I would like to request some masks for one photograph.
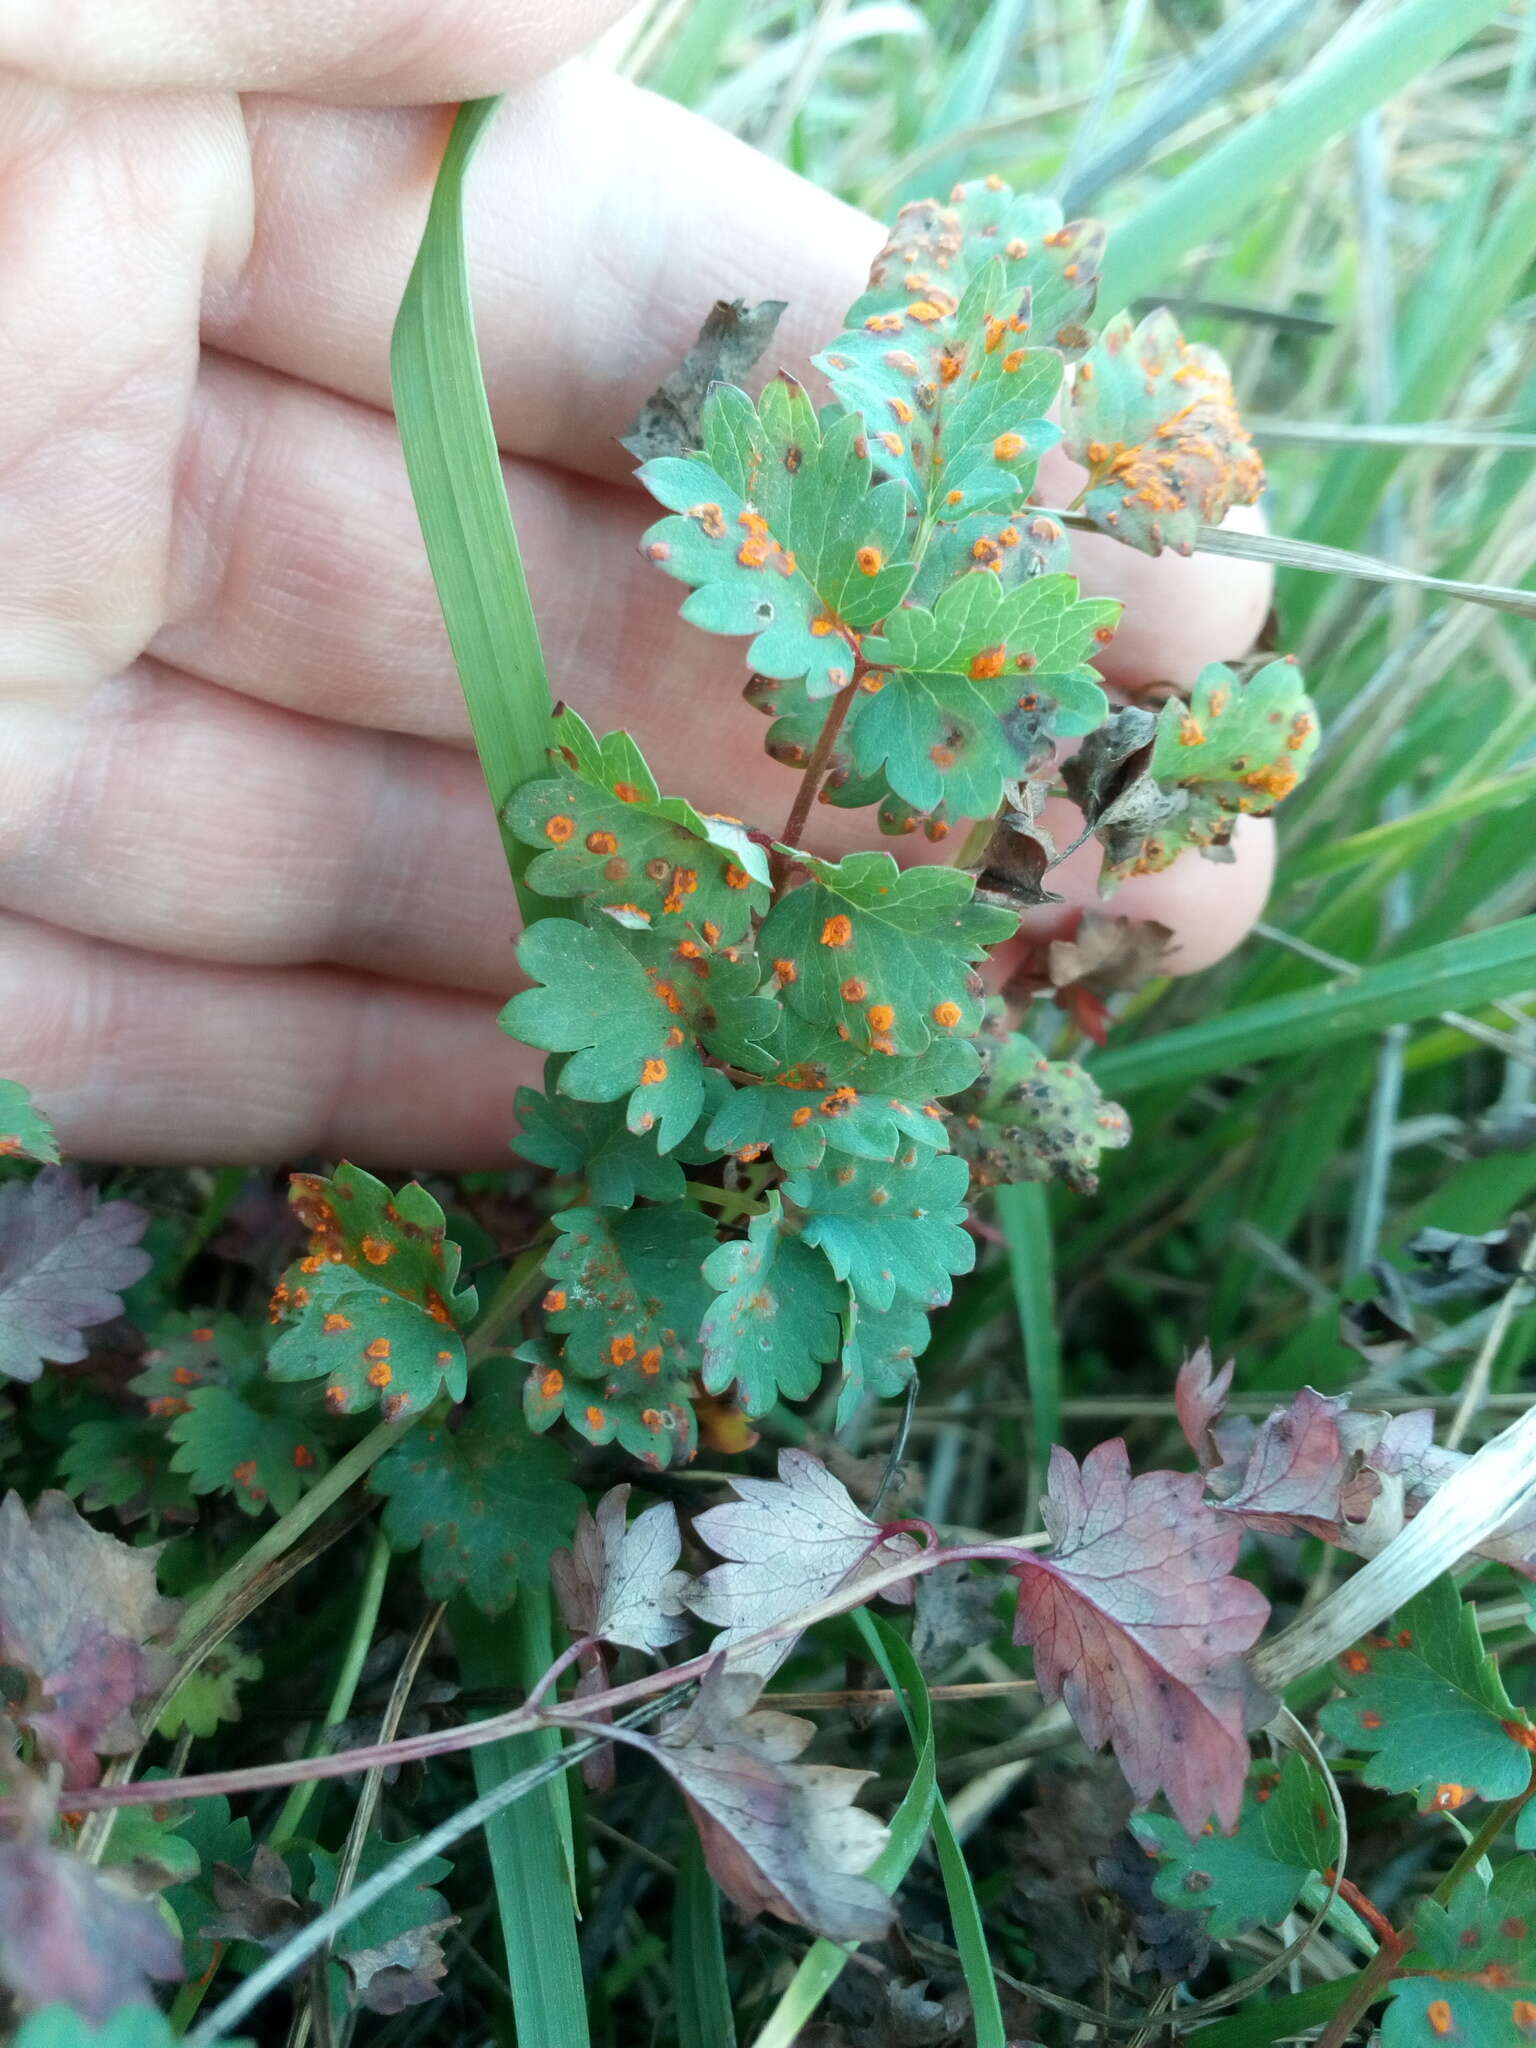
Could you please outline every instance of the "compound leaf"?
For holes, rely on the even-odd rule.
[[[556,1092],[594,1103],[627,1101],[626,1124],[631,1132],[655,1132],[660,1151],[671,1152],[693,1129],[706,1104],[705,1050],[735,1063],[753,1056],[777,1024],[777,1005],[754,994],[756,968],[728,952],[715,953],[701,940],[602,926],[587,927],[551,916],[525,930],[518,953],[523,969],[541,985],[514,996],[502,1014],[502,1027],[531,1046],[575,1055],[559,1069]]]
[[[1154,1883],[1155,1895],[1168,1905],[1209,1913],[1207,1933],[1216,1940],[1228,1940],[1256,1925],[1278,1926],[1293,1908],[1309,1876],[1332,1868],[1338,1857],[1338,1827],[1326,1785],[1316,1767],[1295,1752],[1281,1766],[1266,1762],[1255,1766],[1248,1783],[1237,1832],[1227,1836],[1208,1828],[1192,1839],[1174,1818],[1152,1814],[1137,1815],[1131,1823],[1134,1834],[1157,1854],[1161,1866]]]
[[[1101,1151],[1123,1147],[1130,1142],[1130,1122],[1123,1108],[1105,1098],[1089,1073],[1071,1061],[1051,1061],[1025,1033],[1013,1031],[998,1039],[986,1033],[978,1041],[984,1061],[983,1077],[952,1104],[949,1123],[956,1151],[969,1161],[973,1186],[981,1188],[1024,1181],[1060,1180],[1079,1194],[1096,1192]]]
[[[479,1306],[475,1289],[459,1286],[460,1248],[447,1239],[443,1210],[426,1190],[412,1182],[396,1193],[360,1169],[344,1162],[333,1177],[293,1175],[289,1197],[310,1234],[308,1255],[289,1269],[273,1298],[273,1315],[292,1321],[273,1345],[266,1367],[273,1380],[326,1379],[325,1405],[335,1413],[350,1413],[378,1399],[386,1421],[429,1403],[444,1387],[456,1399],[462,1398],[467,1368],[460,1332]]]
[[[953,868],[923,867],[899,870],[889,854],[857,852],[835,865],[797,854],[813,879],[780,899],[764,922],[759,947],[778,975],[784,1005],[823,1029],[829,1021],[847,1026],[855,1050],[900,1055],[920,1055],[936,1037],[972,1037],[980,1022],[983,1008],[971,964],[1013,931],[1017,920],[1010,912],[973,902],[974,878]]]
[[[1522,1792],[1531,1779],[1536,1729],[1511,1703],[1493,1658],[1483,1647],[1474,1610],[1460,1601],[1452,1578],[1438,1579],[1398,1611],[1392,1627],[1343,1654],[1336,1671],[1347,1696],[1324,1707],[1320,1723],[1329,1734],[1365,1755],[1364,1782],[1389,1792],[1415,1792],[1426,1810],[1455,1809],[1471,1799],[1502,1800]]]
[[[145,1211],[129,1201],[102,1202],[69,1168],[49,1165],[30,1181],[14,1180],[0,1186],[0,1374],[21,1381],[36,1381],[45,1362],[74,1363],[88,1355],[82,1332],[122,1313],[121,1290],[142,1279],[153,1261],[138,1245],[148,1221]]]
[[[1078,369],[1067,409],[1067,451],[1090,471],[1084,508],[1103,530],[1154,556],[1167,545],[1186,555],[1192,553],[1201,524],[1219,525],[1231,505],[1256,503],[1265,486],[1263,467],[1239,415],[1227,367],[1215,349],[1185,342],[1170,312],[1158,308],[1137,326],[1128,312],[1110,322]]]
[[[1263,1628],[1269,1605],[1259,1590],[1230,1574],[1241,1540],[1240,1526],[1203,1503],[1198,1475],[1157,1472],[1132,1477],[1125,1445],[1118,1438],[1094,1448],[1080,1466],[1061,1445],[1053,1449],[1042,1516],[1054,1546],[1048,1556],[1022,1558],[1015,1640],[1031,1644],[1043,1697],[1063,1699],[1089,1746],[1110,1742],[1134,1794],[1142,1801],[1163,1790],[1186,1833],[1197,1833],[1212,1813],[1227,1828],[1238,1820],[1250,1755],[1245,1732],[1249,1687],[1242,1656]]]
[[[546,897],[589,900],[600,909],[620,910],[654,927],[688,937],[696,926],[708,943],[735,942],[747,933],[752,915],[767,908],[769,876],[766,854],[737,821],[704,817],[683,799],[663,798],[633,738],[621,731],[598,740],[572,710],[562,709],[551,721],[553,777],[523,785],[506,810],[507,823],[523,843],[542,849],[528,868],[528,883]]]
[[[98,1757],[130,1753],[142,1738],[133,1710],[157,1692],[172,1668],[163,1642],[178,1617],[180,1603],[160,1597],[155,1580],[160,1546],[132,1547],[90,1527],[62,1493],[44,1492],[29,1514],[18,1495],[11,1492],[0,1506],[0,1663],[16,1667],[26,1680],[24,1693],[8,1697],[8,1712],[18,1724],[31,1730],[41,1755],[61,1762],[68,1786],[93,1786],[100,1775]]]
[[[20,1157],[48,1164],[58,1164],[60,1157],[58,1143],[51,1124],[35,1104],[28,1090],[18,1082],[0,1079],[0,1159]]]
[[[912,565],[901,558],[908,503],[905,487],[895,481],[873,486],[860,420],[850,413],[823,428],[807,395],[793,380],[781,376],[768,384],[756,406],[736,386],[719,385],[709,394],[702,415],[703,459],[663,457],[642,466],[637,477],[671,513],[646,533],[643,551],[669,574],[693,586],[682,616],[709,632],[753,635],[748,657],[753,667],[771,676],[805,678],[812,697],[829,697],[853,679],[854,634],[877,622],[899,603],[912,579]]]
[[[655,1466],[692,1455],[696,1428],[687,1384],[701,1364],[697,1333],[714,1294],[701,1270],[716,1244],[714,1225],[689,1209],[606,1212],[584,1207],[556,1216],[560,1232],[544,1264],[551,1286],[544,1299],[547,1331],[566,1339],[559,1359],[536,1352],[524,1393],[525,1414],[534,1430],[542,1432],[562,1415],[592,1443],[616,1441]]]
[[[846,1289],[834,1280],[825,1260],[785,1228],[781,1201],[775,1193],[764,1213],[752,1219],[746,1239],[720,1245],[704,1262],[703,1276],[717,1292],[703,1319],[700,1332],[703,1384],[713,1394],[735,1386],[739,1406],[749,1417],[764,1414],[780,1399],[801,1400],[815,1392],[824,1366],[838,1355],[841,1345],[841,1315],[847,1303]]]
[[[384,1498],[383,1528],[397,1551],[421,1550],[421,1578],[429,1598],[442,1601],[463,1593],[487,1614],[503,1613],[532,1574],[541,1578],[551,1551],[574,1530],[581,1497],[565,1476],[569,1460],[554,1446],[533,1437],[523,1416],[519,1384],[506,1370],[480,1368],[467,1406],[419,1425],[372,1468],[370,1487]]]

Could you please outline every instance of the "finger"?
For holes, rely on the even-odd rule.
[[[0,703],[0,907],[137,949],[213,962],[290,967],[326,961],[391,977],[505,996],[514,985],[515,904],[478,765],[469,751],[307,719],[144,663],[82,702]],[[1115,907],[1170,924],[1186,951],[1180,970],[1220,957],[1256,914],[1268,882],[1267,836],[1244,840],[1231,868],[1186,859]],[[787,804],[796,783],[739,731],[712,751],[712,769],[739,814],[768,817]],[[1054,934],[1071,909],[1095,903],[1098,861],[1086,847],[1052,876],[1066,907],[1030,914],[1034,934]],[[805,841],[833,858],[871,840],[872,816],[818,805]],[[1049,806],[1046,827],[1065,845],[1082,830],[1074,806]],[[897,844],[904,859],[935,852],[917,838]],[[679,783],[699,794],[697,777]]]
[[[26,1083],[55,1121],[66,1152],[87,1159],[261,1163],[346,1154],[379,1168],[490,1169],[507,1162],[516,1086],[538,1078],[539,1058],[498,1031],[494,1001],[332,971],[197,966],[84,939],[14,917],[0,915],[0,1071]]]
[[[151,642],[156,656],[207,679],[323,716],[448,739],[466,739],[468,727],[393,427],[381,414],[260,369],[215,357],[205,362],[179,467],[168,576],[173,622]],[[762,761],[763,722],[736,699],[746,676],[740,643],[703,634],[678,617],[679,589],[636,552],[648,513],[639,496],[512,460],[504,467],[553,687],[595,725],[633,729],[663,782],[732,812],[758,806],[743,790],[761,784],[767,823],[788,803],[784,773]],[[1178,569],[1215,572],[1178,606],[1163,605],[1155,583],[1142,599],[1131,661],[1120,654],[1125,629],[1105,651],[1104,674],[1130,691],[1154,679],[1191,680],[1207,660],[1244,651],[1258,620],[1251,585],[1224,576],[1225,562],[1163,558]],[[1127,577],[1161,567],[1108,542]],[[700,757],[694,719],[708,715],[720,745]]]
[[[498,91],[539,74],[585,44],[623,12],[630,0],[520,0],[435,0],[427,7],[414,0],[270,0],[229,6],[228,0],[113,0],[109,6],[79,4],[79,0],[10,0],[0,18],[0,64],[34,80],[80,88],[119,91],[185,87],[311,93],[338,100],[388,103],[447,101]]]

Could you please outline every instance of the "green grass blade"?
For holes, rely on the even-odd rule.
[[[1056,1321],[1052,1230],[1047,1189],[1036,1182],[999,1187],[996,1193],[996,1213],[1006,1241],[1008,1261],[1024,1350],[1026,1378],[1031,1408],[1032,1461],[1037,1489],[1042,1490],[1051,1448],[1060,1437],[1061,1357]]]
[[[719,72],[723,49],[739,17],[739,0],[693,0],[656,67],[644,81],[650,89],[684,105],[695,106]]]
[[[971,2001],[974,2048],[1009,2048],[979,1906],[962,1848],[941,1793],[934,1794],[931,1825],[956,1943]],[[906,1641],[887,1623],[862,1610],[853,1614],[854,1623],[899,1699],[915,1747],[932,1738],[931,1709],[923,1673]]]
[[[699,1841],[693,1837],[684,1852],[675,1897],[675,1919],[672,1944],[672,1964],[675,1987],[678,2048],[735,2048],[736,2038],[721,1924],[721,1895],[707,1869]]]
[[[993,107],[999,85],[1013,59],[1031,11],[1032,0],[992,0],[979,23],[967,35],[945,88],[922,127],[922,141],[931,143],[970,128]],[[928,163],[901,186],[896,203],[947,192],[966,173],[969,163],[964,149]]]
[[[1239,2013],[1188,2033],[1186,2038],[1204,2048],[1272,2048],[1272,2044],[1305,2035],[1320,2026],[1338,2010],[1359,1981],[1359,1972],[1344,1978],[1312,1985],[1300,1992],[1254,2004]]]
[[[926,1839],[936,1798],[936,1765],[931,1706],[921,1672],[902,1643],[906,1663],[895,1671],[876,1649],[875,1653],[902,1703],[912,1734],[915,1767],[907,1790],[891,1821],[888,1843],[867,1874],[894,1894]],[[811,1946],[754,2043],[752,2048],[792,2048],[854,1951],[823,1938]],[[771,1695],[765,1695],[764,1704],[771,1705]]]
[[[1419,852],[1445,830],[1486,813],[1524,803],[1536,794],[1536,762],[1494,778],[1412,813],[1340,839],[1321,842],[1285,859],[1283,879],[1287,886],[1344,871],[1380,858],[1390,857],[1395,866]]]
[[[1106,267],[1099,305],[1108,313],[1175,284],[1179,263],[1194,247],[1207,245],[1274,187],[1294,177],[1325,144],[1354,125],[1419,74],[1444,59],[1502,11],[1499,0],[1408,0],[1371,29],[1324,53],[1268,111],[1247,122],[1178,177],[1161,187],[1147,204],[1116,229]]]
[[[543,656],[510,511],[475,339],[463,229],[463,185],[472,156],[499,107],[498,99],[466,103],[455,121],[436,184],[424,236],[397,317],[390,357],[395,406],[412,491],[488,790],[498,817],[520,784],[545,772],[550,695]],[[526,921],[555,907],[523,892],[521,877],[532,854],[503,826],[503,845]]]
[[[572,1880],[568,1788],[563,1776],[542,1784],[490,1820],[485,1829],[519,2042],[584,2048],[590,2037],[577,1938]],[[463,1683],[467,1691],[496,1694],[529,1689],[552,1659],[550,1595],[546,1587],[524,1587],[511,1613],[492,1622],[462,1602],[454,1611],[453,1628]],[[550,1729],[488,1745],[472,1752],[477,1789],[484,1795],[521,1771],[559,1753],[560,1732]]]
[[[1374,1033],[1393,1023],[1414,1023],[1448,1009],[1466,1010],[1536,985],[1536,917],[1525,917],[1492,929],[1454,938],[1315,987],[1207,1018],[1202,1022],[1111,1051],[1093,1063],[1093,1078],[1114,1098],[1151,1086],[1187,1083],[1238,1065],[1286,1053],[1319,1049]]]

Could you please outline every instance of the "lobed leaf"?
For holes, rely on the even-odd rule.
[[[475,1288],[459,1286],[460,1249],[447,1238],[443,1211],[430,1194],[414,1182],[395,1192],[357,1167],[343,1163],[332,1178],[303,1174],[293,1176],[289,1199],[310,1233],[308,1254],[289,1268],[272,1299],[273,1319],[291,1323],[274,1342],[265,1369],[275,1381],[325,1378],[325,1405],[335,1413],[352,1413],[377,1399],[385,1421],[426,1405],[444,1388],[457,1400],[463,1397],[467,1366],[460,1332],[477,1310]]]
[[[838,1355],[842,1342],[841,1316],[847,1304],[847,1290],[834,1279],[825,1260],[786,1228],[780,1197],[774,1193],[765,1212],[751,1220],[747,1238],[720,1245],[703,1263],[703,1278],[718,1292],[704,1316],[700,1332],[703,1384],[713,1394],[733,1388],[742,1411],[750,1417],[767,1413],[779,1399],[802,1400],[816,1391],[824,1366]]]
[[[637,477],[672,514],[647,530],[642,549],[668,574],[693,586],[682,616],[708,632],[752,636],[747,658],[758,671],[783,678],[805,678],[811,697],[830,697],[853,679],[855,636],[897,606],[911,582],[912,565],[902,558],[908,499],[900,482],[871,486],[870,460],[858,417],[848,414],[823,427],[804,389],[784,376],[769,384],[756,405],[733,385],[716,385],[702,409],[703,458],[662,457],[643,466]]]
[[[1159,1472],[1132,1477],[1124,1443],[1115,1439],[1093,1449],[1080,1467],[1061,1445],[1053,1449],[1042,1516],[1054,1546],[1048,1555],[1021,1560],[1015,1640],[1032,1645],[1043,1697],[1063,1699],[1089,1746],[1110,1742],[1134,1794],[1144,1801],[1161,1789],[1187,1833],[1195,1834],[1212,1814],[1229,1829],[1238,1821],[1249,1758],[1245,1729],[1250,1690],[1242,1655],[1260,1635],[1269,1605],[1258,1589],[1230,1575],[1240,1542],[1239,1529],[1202,1502],[1198,1477]]]
[[[1526,1790],[1536,1758],[1536,1728],[1510,1701],[1494,1659],[1482,1646],[1475,1610],[1461,1603],[1453,1580],[1443,1576],[1399,1610],[1390,1628],[1343,1654],[1336,1671],[1346,1696],[1323,1707],[1320,1719],[1325,1732],[1365,1755],[1364,1781],[1385,1791],[1416,1793],[1424,1810],[1454,1810],[1473,1798],[1502,1801]]]
[[[906,1391],[916,1377],[915,1359],[926,1348],[931,1336],[929,1318],[920,1310],[901,1305],[882,1311],[868,1309],[855,1302],[849,1308],[842,1359],[843,1381],[834,1422],[835,1430],[843,1430],[866,1395],[885,1399]]]
[[[572,1634],[657,1655],[689,1632],[677,1602],[684,1575],[677,1570],[682,1545],[676,1511],[670,1502],[661,1502],[627,1521],[630,1486],[622,1483],[604,1493],[594,1514],[582,1506],[570,1545],[555,1551],[550,1564],[551,1578],[564,1620]]]
[[[1420,1905],[1413,1924],[1414,1943],[1391,1981],[1381,2029],[1382,2048],[1420,2048],[1425,2041],[1450,2040],[1463,2048],[1517,2048],[1532,2037],[1536,2019],[1536,1858],[1519,1855],[1503,1865],[1489,1882],[1478,1870],[1467,1872],[1447,1907],[1428,1899]]]
[[[780,898],[765,920],[759,940],[763,960],[772,962],[785,1006],[818,1027],[846,1025],[854,1051],[909,1056],[924,1053],[935,1039],[970,1038],[981,1023],[982,1006],[971,964],[1013,931],[1016,920],[1009,912],[973,902],[974,878],[956,869],[923,866],[900,871],[889,854],[860,851],[835,864],[797,854],[812,880]]]
[[[506,1611],[521,1585],[541,1578],[552,1550],[573,1531],[581,1496],[564,1475],[569,1462],[557,1448],[532,1436],[523,1414],[519,1384],[511,1373],[487,1365],[479,1368],[468,1406],[420,1425],[373,1466],[368,1484],[386,1501],[381,1525],[396,1551],[420,1550],[422,1582],[430,1599],[445,1600],[462,1593],[489,1615]]]
[[[983,1077],[953,1103],[948,1121],[957,1152],[969,1162],[972,1186],[982,1188],[1019,1182],[1060,1180],[1079,1194],[1095,1193],[1101,1152],[1129,1144],[1132,1127],[1123,1108],[1105,1099],[1091,1075],[1071,1061],[1051,1061],[1025,1033],[1012,1031],[999,1040],[987,1033],[979,1041],[984,1061]]]
[[[1160,1867],[1154,1883],[1155,1896],[1167,1904],[1207,1915],[1207,1932],[1213,1939],[1228,1940],[1259,1924],[1277,1928],[1294,1907],[1309,1876],[1332,1869],[1338,1858],[1338,1823],[1321,1773],[1308,1760],[1293,1752],[1282,1766],[1261,1762],[1250,1775],[1236,1832],[1226,1836],[1207,1828],[1192,1838],[1174,1818],[1151,1814],[1138,1815],[1130,1822],[1135,1836],[1156,1854]]]
[[[544,1091],[520,1087],[514,1103],[521,1128],[514,1144],[521,1156],[558,1174],[581,1176],[586,1197],[594,1206],[617,1209],[632,1207],[638,1198],[660,1203],[681,1201],[686,1185],[681,1160],[704,1162],[719,1156],[720,1150],[706,1132],[716,1105],[723,1105],[731,1095],[730,1081],[715,1069],[705,1072],[705,1103],[697,1127],[668,1155],[660,1154],[650,1133],[630,1131],[624,1109],[619,1103],[587,1103],[556,1092],[563,1059],[557,1056],[546,1062]]]
[[[556,1091],[588,1102],[627,1102],[626,1121],[630,1132],[654,1132],[661,1152],[673,1151],[694,1128],[707,1103],[706,1051],[734,1063],[754,1059],[777,1025],[777,1005],[754,994],[756,969],[729,950],[716,953],[700,940],[619,928],[605,919],[606,930],[550,917],[526,929],[519,950],[520,965],[540,985],[515,996],[502,1012],[502,1028],[539,1049],[574,1054],[559,1070]]]
[[[29,1382],[39,1378],[45,1362],[74,1363],[88,1355],[83,1332],[122,1314],[121,1290],[142,1279],[153,1261],[139,1245],[149,1218],[139,1206],[125,1201],[104,1202],[68,1168],[49,1165],[30,1181],[14,1180],[0,1186],[0,1375]]]
[[[545,897],[587,900],[594,908],[624,912],[654,928],[688,937],[696,927],[708,944],[732,943],[747,935],[753,914],[767,909],[769,876],[766,854],[737,821],[704,816],[682,799],[663,798],[634,740],[623,731],[597,739],[575,712],[563,707],[550,721],[554,777],[523,784],[507,807],[505,820],[520,842],[541,849],[527,870],[527,881]]]
[[[79,2019],[106,2029],[97,2039],[117,2045],[134,2039],[134,2029],[113,2018],[124,2008],[152,2007],[152,1982],[178,1982],[184,1977],[180,1945],[154,1901],[134,1890],[119,1872],[101,1870],[82,1857],[35,1840],[17,1839],[0,1842],[0,1977],[22,2011],[64,2007],[79,2018],[63,2037],[73,2047],[83,2039]],[[28,2024],[32,2040],[49,2040],[48,2029],[35,2021]]]
[[[897,1303],[931,1309],[950,1300],[952,1276],[972,1270],[976,1245],[965,1229],[968,1170],[963,1158],[910,1147],[889,1162],[825,1157],[817,1167],[800,1171],[783,1182],[783,1197],[803,1213],[802,1231],[806,1242],[820,1247],[839,1281],[847,1280],[860,1304],[885,1311]]]
[[[1066,447],[1091,473],[1084,508],[1102,529],[1153,556],[1167,546],[1192,554],[1201,525],[1218,526],[1232,504],[1255,504],[1266,486],[1263,467],[1239,415],[1227,367],[1215,349],[1185,342],[1171,313],[1159,308],[1136,325],[1126,312],[1109,323],[1077,371],[1067,408]]]
[[[142,1736],[134,1709],[158,1692],[172,1668],[165,1642],[180,1612],[180,1603],[160,1597],[155,1580],[161,1546],[132,1547],[90,1527],[63,1494],[45,1491],[29,1513],[14,1491],[0,1505],[0,1663],[16,1668],[22,1689],[6,1694],[9,1716],[33,1735],[39,1753],[62,1764],[66,1786],[94,1786],[100,1775],[99,1757],[126,1754],[137,1748]]]
[[[838,1479],[811,1453],[789,1448],[779,1453],[777,1480],[731,1477],[737,1500],[704,1511],[694,1520],[694,1532],[726,1561],[680,1589],[682,1604],[720,1632],[711,1647],[720,1651],[791,1617],[843,1587],[915,1553],[917,1546],[911,1535],[884,1536],[880,1526],[861,1511]],[[733,1659],[731,1670],[771,1675],[794,1650],[793,1636]],[[903,1584],[890,1590],[889,1599],[910,1602],[911,1588]]]
[[[61,1159],[58,1144],[51,1123],[34,1102],[28,1090],[18,1082],[0,1078],[0,1160],[17,1157],[55,1165]]]
[[[701,1365],[698,1334],[713,1293],[701,1270],[716,1241],[713,1224],[692,1209],[611,1211],[582,1208],[563,1212],[554,1219],[561,1230],[544,1264],[552,1285],[544,1300],[547,1331],[565,1338],[561,1354],[520,1351],[534,1363],[524,1390],[525,1414],[540,1433],[562,1415],[592,1443],[616,1441],[654,1467],[691,1457],[697,1433],[688,1384]]]

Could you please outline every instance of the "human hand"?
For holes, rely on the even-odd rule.
[[[583,61],[553,69],[622,10],[617,0],[512,8],[343,0],[321,11],[294,0],[115,0],[111,8],[22,0],[0,20],[0,524],[7,631],[0,643],[0,1071],[32,1086],[76,1156],[197,1161],[348,1153],[371,1165],[493,1166],[506,1160],[513,1091],[539,1064],[495,1029],[495,1002],[514,984],[515,909],[426,565],[390,411],[388,340],[456,98],[513,89],[471,179],[470,260],[492,406],[553,684],[595,726],[633,729],[664,787],[776,827],[795,782],[762,754],[763,722],[739,703],[740,650],[680,624],[677,591],[635,552],[648,512],[615,437],[685,350],[714,297],[788,298],[773,356],[792,368],[836,329],[882,237],[878,226],[690,114]],[[1075,561],[1086,590],[1127,600],[1105,677],[1130,689],[1246,652],[1269,604],[1267,571],[1218,558],[1149,558],[1086,536]],[[1259,915],[1274,855],[1268,823],[1242,820],[1232,866],[1193,857],[1120,890],[1112,908],[1169,924],[1184,971],[1221,957]],[[1072,905],[1094,901],[1097,849],[1085,848],[1052,877]],[[818,844],[868,843],[871,815],[820,810]],[[1046,498],[1071,498],[1070,464],[1046,462]]]

